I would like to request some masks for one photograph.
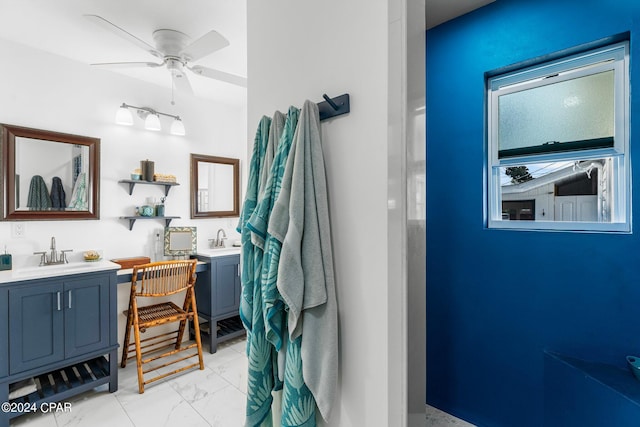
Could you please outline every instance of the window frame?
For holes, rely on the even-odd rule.
[[[492,229],[557,230],[594,232],[631,232],[631,179],[629,141],[630,108],[629,81],[629,41],[623,41],[584,52],[533,65],[517,70],[486,77],[486,104],[487,142],[486,147],[485,226]],[[498,96],[608,71],[614,70],[614,141],[612,147],[571,150],[510,156],[499,158],[498,123]],[[614,158],[612,210],[613,214],[611,222],[563,221],[526,220],[508,221],[502,219],[502,194],[500,180],[500,169],[504,167],[555,161],[573,161],[608,158]]]

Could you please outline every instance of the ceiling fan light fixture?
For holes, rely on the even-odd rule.
[[[174,135],[183,136],[186,134],[184,124],[178,115],[177,115],[172,123],[170,130],[170,133]]]
[[[133,118],[132,114],[127,105],[123,103],[118,109],[116,114],[115,121],[116,124],[124,125],[129,126],[133,125]]]
[[[155,131],[160,131],[161,129],[161,125],[160,120],[158,115],[154,113],[150,113],[146,116],[145,123],[145,129]]]

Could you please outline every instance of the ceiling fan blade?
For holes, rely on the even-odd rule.
[[[83,15],[88,19],[98,25],[106,29],[139,47],[159,58],[163,58],[164,55],[155,48],[146,42],[114,24],[107,20],[97,15]]]
[[[102,66],[112,68],[122,68],[143,67],[153,67],[151,68],[159,67],[164,65],[163,63],[141,62],[118,62],[114,63],[94,63],[89,65],[96,66]]]
[[[192,94],[194,93],[186,74],[184,73],[172,73],[172,78],[174,86],[180,91],[184,93]]]
[[[180,54],[180,56],[188,61],[194,61],[225,47],[229,45],[229,41],[215,30],[212,30],[207,33],[184,48]]]
[[[246,77],[241,76],[224,72],[206,67],[198,65],[194,65],[193,67],[189,67],[190,70],[196,74],[206,77],[222,81],[243,87],[247,87],[247,81]]]

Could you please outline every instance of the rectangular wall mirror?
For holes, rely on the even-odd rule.
[[[47,131],[3,124],[0,128],[2,135],[2,186],[3,220],[53,220],[76,219],[99,219],[99,172],[100,140],[96,138]]]
[[[191,154],[191,218],[216,217],[230,217],[239,216],[239,159],[219,157],[195,154]]]

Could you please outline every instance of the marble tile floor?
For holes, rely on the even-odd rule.
[[[193,370],[166,378],[146,387],[143,394],[138,394],[137,374],[134,360],[130,361],[125,369],[119,369],[119,390],[109,394],[107,384],[67,400],[72,405],[69,412],[28,414],[11,420],[10,427],[155,427],[159,426],[226,427],[243,426],[246,400],[247,360],[245,353],[246,342],[244,336],[219,344],[215,355],[204,351],[205,367],[203,371]],[[473,427],[473,425],[427,405],[426,410],[426,427]]]
[[[11,419],[10,427],[155,427],[159,426],[224,427],[243,426],[245,412],[247,359],[245,355],[246,342],[244,336],[219,344],[215,354],[204,351],[205,370],[201,371],[196,369],[168,377],[146,386],[143,394],[138,393],[137,375],[135,360],[130,360],[125,368],[119,370],[119,390],[109,394],[107,384],[70,399],[71,411],[45,414],[37,413]]]

